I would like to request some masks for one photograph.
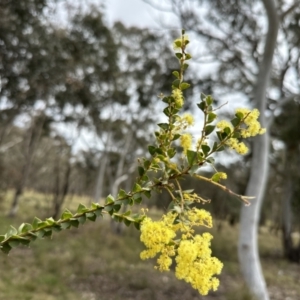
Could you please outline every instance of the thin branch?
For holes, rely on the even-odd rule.
[[[292,13],[294,10],[300,6],[300,1],[296,1],[296,3],[295,3],[289,8],[280,15],[280,21],[282,22],[288,14]]]
[[[247,200],[253,199],[256,197],[240,195],[236,193],[235,193],[231,190],[225,186],[219,183],[205,177],[197,174],[193,174],[193,176],[200,180],[202,180],[210,183],[216,186],[229,194],[234,196],[241,200],[246,206],[249,206],[251,203]]]

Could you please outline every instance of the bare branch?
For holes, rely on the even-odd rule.
[[[293,5],[280,15],[280,21],[282,22],[288,14],[292,13],[295,9],[299,7],[300,3],[300,1],[295,1],[297,2],[293,4]]]

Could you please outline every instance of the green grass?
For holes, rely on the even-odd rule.
[[[128,299],[159,300],[192,300],[196,299],[219,300],[251,300],[241,276],[237,259],[236,243],[238,235],[238,228],[233,228],[224,224],[221,232],[211,229],[214,236],[212,244],[213,253],[223,261],[224,269],[220,277],[221,283],[218,291],[206,297],[202,297],[186,283],[177,280],[172,272],[161,273],[153,269],[154,261],[140,261],[139,254],[143,247],[139,240],[139,232],[130,227],[124,230],[122,236],[113,234],[108,219],[87,223],[78,229],[71,229],[54,235],[52,240],[35,241],[30,248],[22,248],[14,249],[8,257],[0,253],[0,299],[13,300],[37,300],[41,299],[50,300],[70,299],[75,300],[120,300]],[[300,299],[299,265],[289,263],[281,258],[280,237],[272,236],[264,228],[260,235],[260,249],[263,267],[272,300],[288,299],[293,300]],[[8,208],[8,203],[3,203],[0,218],[0,234],[4,233],[11,223],[17,226],[24,221],[30,221],[35,215],[45,217],[51,210],[51,195],[43,195],[32,192],[25,194],[21,201],[18,219],[6,219],[4,207]],[[88,199],[74,197],[68,204],[75,210],[79,202],[88,203]],[[159,211],[150,211],[155,216],[159,216]]]

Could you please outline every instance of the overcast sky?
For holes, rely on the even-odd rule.
[[[152,27],[156,25],[154,18],[154,14],[156,14],[152,8],[141,0],[109,0],[103,2],[106,4],[108,17],[109,21],[112,22],[117,20],[121,21],[127,25],[132,25],[144,27]]]

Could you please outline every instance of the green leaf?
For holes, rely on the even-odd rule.
[[[167,153],[169,158],[173,158],[175,156],[176,152],[177,151],[173,148],[169,148],[171,149],[168,149]]]
[[[62,229],[69,229],[71,226],[70,222],[68,221],[64,222],[63,221],[60,225]]]
[[[9,231],[8,229],[7,236],[11,237],[9,236],[17,235],[18,232],[16,228],[11,225],[10,224],[10,228]]]
[[[165,103],[169,103],[169,97],[163,97],[162,101]]]
[[[35,241],[37,239],[37,235],[34,233],[30,232],[29,234],[28,232],[27,238],[31,239],[29,240],[31,241]]]
[[[125,190],[121,189],[120,189],[118,193],[118,199],[122,198],[126,198],[127,196],[127,194]]]
[[[168,107],[166,107],[163,111],[164,114],[169,117],[171,115],[170,108]]]
[[[149,177],[147,175],[143,175],[141,179],[141,180],[145,182],[149,181]]]
[[[51,238],[52,236],[52,230],[48,231],[46,231],[43,237],[46,238]]]
[[[73,218],[70,220],[70,224],[73,228],[74,227],[78,228],[79,226],[79,220],[76,218],[77,219]]]
[[[94,214],[98,217],[103,216],[102,213],[102,209],[98,209],[94,211]]]
[[[235,115],[237,118],[241,120],[242,118],[243,120],[244,114],[243,113],[239,112],[238,111]]]
[[[87,213],[86,215],[89,220],[94,222],[95,221],[97,217],[96,214],[92,213]]]
[[[186,55],[185,59],[188,60],[192,58],[192,56],[188,53],[186,53]]]
[[[174,42],[176,46],[176,47],[180,48],[182,45],[182,43],[180,39],[178,39]]]
[[[78,218],[77,218],[80,224],[84,224],[86,221],[86,216],[84,213],[83,215]]]
[[[219,148],[217,147],[221,146],[216,142],[214,142],[213,149],[213,151],[215,151],[219,152],[225,150],[225,148],[226,147],[222,146]]]
[[[148,199],[151,198],[151,191],[149,191],[145,190],[144,192],[143,190],[143,193]]]
[[[216,133],[220,141],[224,140],[223,139],[222,132],[218,131]]]
[[[211,148],[207,145],[201,145],[201,148],[203,152],[205,155],[205,156],[209,153],[210,149]]]
[[[172,73],[175,77],[179,79],[179,72],[177,71],[173,71]]]
[[[169,129],[169,124],[167,123],[160,123],[156,125],[160,126],[159,127],[166,131]]]
[[[144,168],[140,166],[138,166],[138,170],[139,176],[143,176],[145,172]]]
[[[190,166],[194,165],[193,164],[197,162],[196,157],[197,159],[197,152],[191,150],[187,150],[187,158],[189,165]]]
[[[133,188],[133,192],[138,192],[142,191],[142,187],[138,184],[136,182]]]
[[[125,212],[124,211],[123,216],[130,216],[131,214],[131,210],[129,210]]]
[[[60,219],[63,220],[69,219],[69,218],[73,217],[73,214],[67,209],[65,209],[65,210],[62,214]]]
[[[196,173],[198,172],[196,171],[200,168],[199,167],[198,165],[194,165],[190,168],[189,173],[191,175],[192,175]]]
[[[144,163],[144,168],[147,169],[150,167],[151,163],[149,160],[145,160]],[[150,152],[150,154],[151,154],[151,153]]]
[[[184,71],[188,69],[189,65],[190,64],[184,63],[183,65],[183,69]]]
[[[112,211],[113,209],[113,205],[108,205],[106,206],[105,206],[104,210],[108,212]],[[87,212],[87,216],[88,218],[88,214]],[[91,214],[93,214],[92,212]]]
[[[235,118],[231,120],[231,124],[235,127],[239,125],[241,121],[239,118]]]
[[[197,105],[201,111],[202,110],[204,112],[206,108],[206,103],[203,101],[197,104]]]
[[[0,243],[6,239],[5,235],[0,235]]]
[[[123,222],[124,222],[124,223],[128,228],[130,226],[132,222],[129,220],[125,218]]]
[[[38,229],[41,228],[49,226],[50,225],[46,222],[48,221],[43,221],[38,224]]]
[[[121,206],[122,205],[114,205],[113,208],[114,212],[118,212],[120,210]]]
[[[209,106],[213,103],[213,99],[211,95],[207,95],[209,96],[206,96],[205,100],[208,106]]]
[[[216,126],[212,125],[207,125],[204,130],[205,132],[205,134],[206,136],[213,132]]]
[[[98,203],[96,203],[92,202],[91,207],[93,209],[103,208],[103,206],[102,206]]]
[[[46,232],[45,230],[40,230],[36,232],[36,234],[37,238],[42,239],[44,236]]]
[[[133,225],[134,223],[134,227],[138,230],[140,230],[141,223],[139,222],[134,222]]]
[[[180,53],[175,53],[176,57],[179,59],[183,58],[182,57],[182,54]]]
[[[217,148],[219,144],[216,142],[214,142],[212,150],[215,151]]]
[[[210,157],[205,161],[211,164],[214,164],[215,162],[214,158],[212,157]]]
[[[8,254],[12,248],[10,246],[8,243],[3,244],[0,249],[0,250],[6,254]]]
[[[227,127],[226,126],[223,130],[223,133],[226,133],[227,136],[231,134],[231,128]]]
[[[177,79],[173,81],[172,86],[176,88],[179,88],[180,84],[180,80],[178,79]]]
[[[134,194],[132,198],[133,198],[135,203],[138,204],[140,204],[142,201],[141,193],[136,193],[138,194]]]
[[[114,198],[110,193],[106,198],[105,204],[110,204],[114,203],[115,199]]]
[[[26,238],[20,238],[19,241],[21,245],[23,245],[28,246],[30,243],[31,242],[30,239]]]
[[[206,95],[202,93],[200,95],[201,102],[202,100],[204,103],[206,96]]]
[[[214,113],[211,112],[208,114],[207,123],[209,123],[213,122],[216,118],[217,115]]]
[[[18,232],[21,233],[27,232],[32,230],[33,228],[33,226],[31,224],[27,223],[22,223],[18,229]]]
[[[8,245],[12,248],[15,248],[19,246],[20,242],[18,239],[11,239],[8,243],[10,244]]]
[[[180,84],[180,89],[183,90],[187,89],[191,86],[189,85],[191,84],[184,82]]]
[[[46,221],[47,225],[52,225],[56,223],[56,221],[51,217],[49,218],[47,218]]]
[[[153,156],[156,152],[156,147],[155,147],[151,145],[149,147],[148,145],[148,150],[151,156],[152,155]]]
[[[174,141],[180,138],[181,135],[179,134],[175,134],[173,137],[172,141]]]
[[[241,137],[241,136],[240,132],[234,132],[232,136],[234,138],[240,139]]]
[[[80,214],[85,212],[89,210],[86,206],[80,203],[77,209],[77,213]]]
[[[220,180],[220,173],[218,172],[216,173],[212,176],[211,180],[215,182],[219,182]]]

